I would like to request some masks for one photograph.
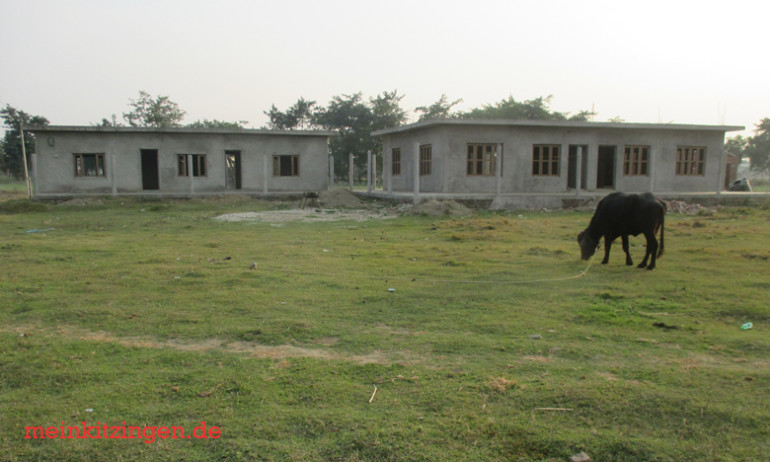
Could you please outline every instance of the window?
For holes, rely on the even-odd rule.
[[[649,146],[625,146],[624,158],[623,173],[626,176],[648,176],[649,152]]]
[[[677,150],[676,171],[676,175],[683,176],[703,176],[705,173],[705,161],[706,149],[705,147],[683,146],[679,146]]]
[[[101,154],[74,154],[74,172],[76,177],[106,176],[105,165],[105,155],[100,153]]]
[[[420,176],[426,176],[431,174],[432,162],[432,145],[421,145],[419,149],[420,151]]]
[[[178,176],[186,177],[190,175],[190,165],[187,165],[191,159],[192,165],[192,177],[201,177],[206,176],[206,154],[177,154]]]
[[[467,175],[472,176],[494,176],[496,172],[496,166],[497,144],[468,144],[467,149]]]
[[[559,176],[560,172],[559,163],[560,145],[533,145],[533,176]]]
[[[392,160],[392,175],[397,176],[401,174],[401,152],[400,148],[393,148],[392,151],[391,162]]]
[[[277,176],[284,177],[299,176],[299,155],[273,155],[273,176]]]

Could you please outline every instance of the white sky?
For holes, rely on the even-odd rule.
[[[114,114],[120,119],[140,90],[169,97],[187,112],[185,124],[201,119],[246,120],[251,128],[263,126],[271,103],[283,111],[301,97],[326,105],[333,96],[361,92],[366,98],[397,89],[406,110],[436,102],[444,92],[450,100],[464,99],[458,109],[470,109],[512,96],[519,101],[553,94],[552,110],[574,113],[595,108],[597,122],[618,116],[629,122],[661,122],[742,125],[750,132],[763,117],[770,117],[770,51],[767,26],[770,2],[738,0],[725,1],[637,0],[506,1],[336,0],[297,1],[177,0],[0,0],[0,102],[48,119],[55,125],[91,125]]]

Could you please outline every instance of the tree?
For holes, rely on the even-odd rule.
[[[243,126],[249,122],[246,121],[240,121],[232,122],[222,121],[214,119],[213,120],[203,119],[204,120],[199,120],[185,126],[188,128],[209,129],[241,129],[245,127]]]
[[[324,129],[339,131],[340,136],[332,138],[330,142],[330,148],[334,161],[336,172],[347,172],[348,158],[350,154],[356,155],[356,162],[360,168],[364,163],[364,154],[369,150],[374,149],[374,139],[370,136],[373,129],[373,115],[370,108],[363,100],[361,92],[355,94],[334,96],[326,108],[321,108],[315,113],[314,122]]]
[[[750,158],[751,166],[751,170],[759,172],[765,172],[770,170],[770,118],[764,118],[756,126],[754,132],[754,136],[748,137],[744,151],[744,155]]]
[[[550,106],[553,95],[546,97],[540,97],[522,102],[518,102],[511,96],[496,103],[484,105],[480,108],[477,108],[463,114],[463,118],[474,119],[505,119],[528,120],[557,120],[588,121],[590,116],[595,115],[590,111],[583,110],[572,116],[566,113],[551,111]]]
[[[308,101],[300,97],[296,103],[284,112],[277,109],[275,105],[272,105],[270,111],[263,112],[270,118],[269,127],[272,129],[280,130],[303,129],[313,128],[314,124],[313,120],[314,116],[315,101]]]
[[[431,105],[429,106],[422,106],[415,108],[416,112],[421,113],[418,121],[431,120],[437,120],[442,119],[457,118],[461,117],[461,114],[452,114],[451,111],[452,107],[462,102],[462,99],[458,99],[449,103],[446,95],[442,94],[440,99]]]
[[[134,110],[123,114],[124,118],[131,127],[155,127],[160,128],[179,127],[184,117],[185,112],[179,108],[178,104],[170,100],[169,96],[159,96],[154,98],[148,93],[140,90],[138,99],[134,100],[130,100],[130,105]]]
[[[0,112],[0,118],[2,118],[6,129],[0,148],[2,152],[2,157],[0,157],[0,167],[4,171],[8,171],[13,175],[17,177],[23,177],[24,171],[23,156],[21,147],[20,124],[27,125],[41,126],[48,125],[49,121],[45,117],[39,116],[34,116],[7,105]],[[34,152],[35,148],[35,142],[34,135],[25,131],[25,149],[28,154]]]
[[[743,135],[739,135],[729,139],[725,142],[724,149],[725,153],[743,158],[745,155],[745,151],[747,143],[747,139],[742,136]]]
[[[379,129],[401,125],[407,120],[406,111],[399,105],[403,97],[395,90],[391,92],[386,91],[365,101],[361,93],[346,95],[335,96],[325,108],[320,108],[315,111],[313,118],[313,125],[326,129],[339,131],[340,136],[332,138],[330,142],[330,148],[335,164],[335,172],[347,172],[349,154],[354,154],[356,166],[361,170],[366,166],[366,151],[372,151],[380,163],[382,154],[382,141],[371,136],[372,131]]]
[[[98,127],[120,127],[121,125],[117,120],[117,116],[113,113],[110,118],[102,118],[101,122],[97,124],[94,124]]]

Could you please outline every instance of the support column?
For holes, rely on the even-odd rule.
[[[373,184],[372,178],[373,174],[372,167],[372,151],[370,150],[368,151],[367,152],[367,192],[370,193],[372,192],[372,182]]]
[[[654,179],[655,181],[655,173],[654,150],[651,145],[649,152],[648,164],[649,186],[649,193],[653,193],[655,189]]]
[[[32,169],[32,174],[33,176],[32,181],[33,185],[32,192],[33,197],[39,194],[38,172],[37,163],[38,165],[38,155],[34,152],[30,157]]]
[[[349,154],[348,177],[348,183],[349,191],[353,192],[354,186],[354,178],[355,168],[354,163],[355,157],[352,153],[350,154]]]
[[[393,160],[391,153],[390,163],[391,167],[388,169],[385,164],[385,159],[383,155],[383,179],[387,175],[386,185],[388,194],[392,194],[392,178],[393,174],[392,167]]]
[[[721,196],[723,188],[726,163],[726,155],[723,147],[718,154],[719,164],[719,168],[717,181],[716,186],[716,194]]]
[[[329,176],[328,185],[327,189],[332,189],[334,186],[335,180],[334,159],[332,155],[328,155],[329,169]]]
[[[420,143],[416,142],[413,146],[414,157],[413,158],[413,204],[419,204],[420,202],[419,193],[420,195]]]
[[[268,194],[268,177],[269,179],[268,170],[268,166],[269,164],[268,159],[268,155],[266,154],[264,155],[263,156],[263,194]]]
[[[110,174],[112,182],[112,197],[117,196],[117,185],[116,166],[116,162],[117,156],[114,152],[110,155],[109,164]]]
[[[501,192],[501,187],[502,173],[501,169],[502,165],[502,148],[501,150],[502,143],[498,143],[495,152],[495,165],[496,187],[496,196],[500,196]]]
[[[189,176],[189,193],[191,197],[194,196],[194,178],[193,155],[189,153],[186,157],[187,163],[187,172]]]
[[[582,170],[583,146],[577,146],[576,160],[575,185],[575,195],[579,196],[581,191],[582,175]]]

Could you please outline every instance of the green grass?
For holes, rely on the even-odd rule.
[[[405,217],[387,220],[304,223],[225,223],[211,219],[220,213],[271,209],[274,205],[244,198],[159,202],[104,198],[86,203],[31,203],[17,198],[0,205],[0,460],[394,460],[565,460],[583,450],[597,460],[763,460],[770,435],[770,310],[767,305],[770,271],[770,213],[766,208],[723,208],[708,216],[667,216],[666,253],[653,272],[626,266],[618,243],[607,265],[581,263],[574,236],[587,225],[591,214],[576,212],[480,214],[472,218]],[[25,426],[69,426],[86,425],[181,426],[189,433],[203,421],[222,430],[218,439],[95,440],[81,439],[25,439]],[[632,256],[639,262],[644,251],[642,238],[632,238]],[[753,330],[739,329],[750,320]]]

